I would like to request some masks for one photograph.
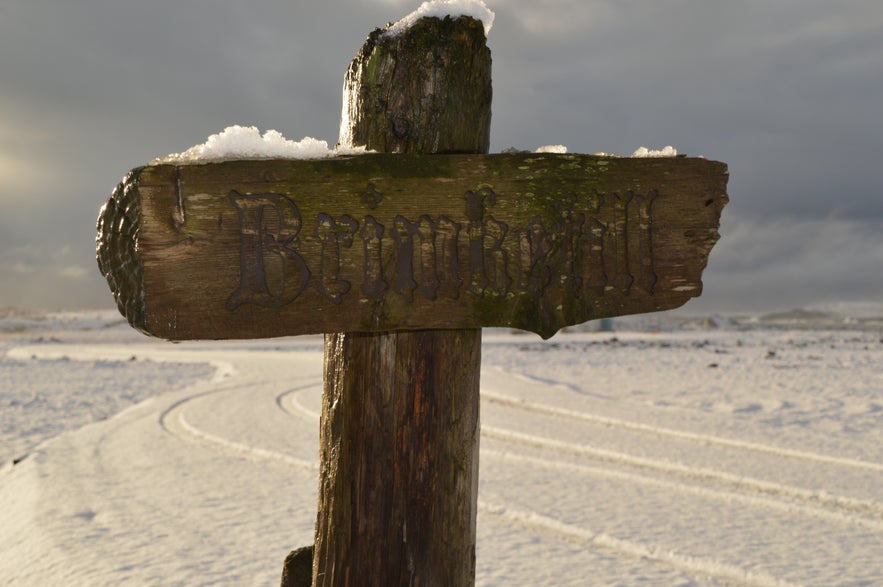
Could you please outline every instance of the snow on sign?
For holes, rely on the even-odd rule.
[[[676,308],[701,292],[701,274],[718,233],[720,213],[726,202],[727,165],[694,157],[630,158],[564,154],[440,155],[366,154],[309,160],[288,159],[224,161],[206,164],[161,164],[133,170],[114,193],[99,219],[99,260],[120,307],[133,326],[149,334],[173,340],[247,338],[327,332],[403,330],[507,326],[551,336],[562,327],[604,317]]]

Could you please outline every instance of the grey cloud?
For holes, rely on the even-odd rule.
[[[784,217],[765,220],[731,218],[725,224],[726,246],[716,248],[712,253],[708,269],[704,277],[706,299],[693,304],[698,309],[713,307],[719,304],[708,304],[713,297],[731,310],[771,310],[845,301],[883,301],[881,273],[883,266],[883,232],[879,221],[836,218],[797,219]],[[850,297],[849,292],[867,292],[865,297]]]
[[[682,152],[727,161],[731,171],[731,205],[725,210],[722,234],[706,274],[706,292],[696,307],[723,307],[752,300],[755,305],[810,303],[813,297],[883,298],[883,280],[878,235],[883,232],[883,182],[876,171],[883,126],[879,103],[883,88],[883,5],[876,1],[784,0],[780,2],[683,0],[648,1],[502,0],[488,2],[497,15],[490,39],[494,62],[493,150],[563,142],[573,151],[629,153],[640,146],[659,148],[671,143]],[[110,306],[110,297],[96,271],[73,287],[59,287],[57,264],[22,255],[20,247],[32,244],[45,251],[73,247],[67,267],[92,267],[93,229],[96,211],[124,172],[157,156],[184,149],[233,123],[278,129],[291,139],[306,135],[336,141],[344,70],[369,31],[412,10],[420,2],[335,0],[308,3],[274,0],[235,3],[210,0],[158,0],[154,2],[7,0],[0,7],[0,201],[0,268],[45,268],[4,280],[0,305]]]

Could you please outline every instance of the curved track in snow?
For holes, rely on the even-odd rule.
[[[712,418],[706,422],[683,410],[674,424],[640,413],[608,391],[598,392],[536,362],[517,367],[496,365],[494,351],[484,363],[482,379],[482,437],[477,585],[725,585],[766,586],[872,584],[883,577],[883,465],[872,460],[824,450],[824,432],[805,431],[768,443],[758,423],[739,438]],[[276,565],[230,554],[275,539],[278,553],[307,542],[314,515],[321,384],[321,350],[266,349],[213,351],[209,344],[184,351],[139,349],[139,355],[161,360],[213,360],[220,366],[215,380],[145,403],[107,422],[48,444],[30,464],[34,478],[18,467],[5,477],[36,484],[47,500],[56,494],[39,485],[38,477],[47,471],[82,479],[63,534],[43,515],[37,522],[39,540],[55,545],[62,535],[80,539],[93,548],[104,539],[76,528],[103,523],[114,549],[135,551],[140,543],[112,521],[134,522],[141,516],[168,530],[148,533],[161,545],[161,535],[176,536],[169,550],[216,558],[201,566],[152,559],[147,576],[123,556],[101,576],[105,583],[124,578],[135,581],[158,575],[185,584],[215,564],[217,584],[274,584]],[[98,347],[53,349],[74,359],[111,351]],[[676,382],[659,391],[674,398],[679,391]],[[159,492],[144,478],[147,470],[164,489]],[[297,538],[285,537],[285,525],[298,527]],[[81,498],[105,492],[111,502]]]
[[[661,437],[684,439],[705,445],[713,445],[774,455],[784,457],[840,466],[883,472],[883,464],[855,459],[837,457],[804,451],[784,448],[776,446],[727,438],[706,434],[701,434],[649,425],[643,423],[601,416],[557,407],[508,396],[502,393],[482,389],[482,398],[491,402],[534,412],[568,418],[592,424],[644,433]]]
[[[483,460],[490,458],[508,462],[512,467],[526,466],[555,473],[568,472],[620,480],[630,484],[672,491],[717,501],[722,504],[733,503],[777,512],[786,516],[801,516],[883,532],[883,504],[824,494],[754,479],[741,478],[722,472],[654,461],[625,454],[594,450],[588,447],[524,435],[514,430],[486,426],[482,426],[482,437],[504,440],[511,444],[502,450],[484,449],[481,454]],[[705,576],[742,585],[771,586],[792,584],[764,573],[740,568],[719,560],[689,556],[667,551],[660,545],[649,545],[617,538],[549,517],[536,510],[521,510],[504,507],[482,492],[478,508],[484,515],[497,517],[517,526],[557,536],[565,540],[577,542],[587,547],[654,562],[699,577]],[[582,456],[602,464],[606,462],[664,473],[673,479],[661,479],[600,466],[574,463],[519,454],[513,445],[523,444]],[[539,406],[482,389],[483,400],[513,406],[522,410],[549,413],[566,418],[611,424],[611,420],[545,406]],[[296,389],[280,395],[276,403],[293,416],[319,421],[319,413],[302,402],[300,396],[314,390]],[[742,450],[768,452],[789,458],[789,452],[747,443],[732,442],[705,435],[685,435],[674,431],[670,436],[690,438],[700,444],[720,444]],[[632,422],[617,420],[614,424],[629,430],[665,435],[666,431]],[[849,461],[802,453],[797,458],[853,466]],[[705,485],[683,482],[683,478],[702,481]],[[860,463],[859,468],[872,468]]]

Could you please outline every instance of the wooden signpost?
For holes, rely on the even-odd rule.
[[[599,318],[676,308],[702,292],[701,275],[718,234],[719,218],[726,201],[727,167],[722,163],[686,157],[650,159],[538,154],[487,155],[490,113],[490,54],[480,22],[463,17],[424,19],[398,37],[375,30],[353,62],[346,79],[348,101],[341,132],[343,146],[366,146],[376,154],[320,160],[260,160],[144,167],[132,171],[117,188],[98,219],[98,259],[121,311],[138,330],[170,340],[252,338],[326,332],[325,384],[321,430],[320,498],[313,572],[313,585],[473,585],[478,453],[478,391],[481,326],[503,326],[533,331],[547,339],[563,327]]]
[[[201,165],[144,167],[131,173],[114,197],[115,206],[128,208],[138,226],[138,238],[128,240],[130,262],[141,275],[118,286],[116,293],[133,326],[149,334],[173,340],[247,338],[341,331],[379,331],[507,326],[533,331],[547,338],[561,328],[597,318],[672,308],[701,293],[701,277],[725,198],[721,183],[727,168],[720,163],[696,159],[635,159],[572,155],[377,155],[323,160],[236,161]],[[118,223],[102,222],[102,230],[118,230]]]

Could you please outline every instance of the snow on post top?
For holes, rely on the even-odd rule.
[[[397,36],[406,31],[422,18],[427,17],[436,17],[442,19],[446,17],[456,18],[460,16],[468,16],[483,22],[486,37],[488,35],[492,27],[495,16],[482,0],[430,0],[422,3],[418,9],[388,27],[384,35]]]
[[[222,132],[209,136],[205,143],[191,147],[184,152],[171,154],[151,161],[149,165],[172,164],[189,164],[215,162],[234,159],[267,159],[274,158],[297,159],[319,159],[352,154],[363,154],[367,151],[363,148],[349,149],[329,149],[327,141],[306,137],[298,142],[287,139],[277,130],[268,130],[262,135],[257,126],[246,127],[235,125],[225,128]]]

